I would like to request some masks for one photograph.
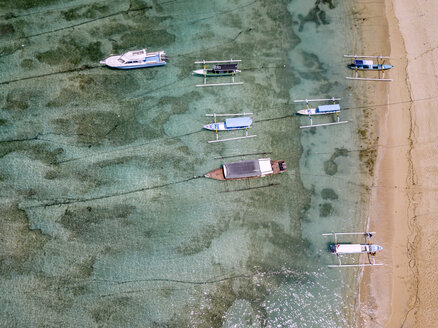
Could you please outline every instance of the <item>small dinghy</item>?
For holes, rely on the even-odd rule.
[[[145,48],[141,50],[130,51],[120,55],[114,55],[109,57],[104,60],[100,61],[101,64],[104,64],[112,68],[123,69],[129,69],[151,67],[160,66],[164,66],[168,59],[164,51],[152,52],[147,52]]]

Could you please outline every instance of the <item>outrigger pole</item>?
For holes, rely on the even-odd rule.
[[[214,114],[216,113],[210,114],[205,114],[205,116],[213,117],[228,116],[238,116],[253,115],[253,113],[251,112],[247,113],[243,112],[245,113],[229,114]]]
[[[339,232],[335,233],[325,233],[321,235],[326,236],[334,236],[335,238],[335,243],[337,243],[337,235],[363,235],[367,236],[376,234],[376,232],[348,232],[350,233],[342,232]]]
[[[383,59],[388,59],[391,57],[387,56],[373,56],[357,55],[344,55],[344,57],[351,58],[366,58]]]
[[[271,152],[262,152],[258,153],[254,153],[244,154],[236,155],[224,156],[220,156],[214,158],[216,159],[221,159],[237,157],[246,156],[265,155],[264,156],[271,154],[273,153]]]
[[[197,61],[193,63],[197,64],[201,64],[218,63],[229,63],[240,62],[243,60],[237,60],[229,59],[231,60],[215,61],[208,61],[202,60],[204,61]]]
[[[385,264],[381,263],[372,263],[374,264],[369,263],[366,263],[362,264],[348,264],[330,265],[326,266],[331,268],[340,267],[360,267],[377,266],[382,266]]]
[[[256,137],[258,135],[248,135],[248,130],[249,129],[245,128],[245,136],[240,137],[236,137],[223,139],[219,139],[219,137],[218,130],[215,130],[216,134],[216,140],[213,140],[207,142],[209,143],[213,143],[230,141],[244,139]],[[231,116],[238,116],[253,115],[253,113],[252,112],[248,113],[243,112],[245,113],[227,114],[218,114],[212,113],[214,114],[206,114],[204,115],[209,117],[213,116],[214,118],[214,122],[216,125],[216,117]]]

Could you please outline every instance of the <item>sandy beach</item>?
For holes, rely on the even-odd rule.
[[[365,18],[362,31],[365,42],[364,51],[371,54],[381,54],[390,47],[391,63],[396,66],[389,74],[394,81],[383,87],[369,86],[375,93],[375,118],[377,122],[377,159],[375,165],[369,205],[370,229],[377,232],[377,240],[385,249],[379,258],[386,266],[364,271],[360,289],[359,322],[362,327],[436,327],[438,296],[437,290],[438,248],[434,239],[438,230],[436,216],[438,212],[436,182],[438,174],[436,146],[438,132],[434,125],[438,117],[436,101],[437,97],[438,23],[434,15],[438,10],[438,2],[429,0],[387,0],[383,4],[360,2],[360,14]]]

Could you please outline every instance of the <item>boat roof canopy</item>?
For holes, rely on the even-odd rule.
[[[271,162],[270,158],[263,158],[265,159],[261,159],[257,160],[259,161],[260,170],[262,174],[262,175],[271,174],[273,173]]]
[[[322,105],[318,106],[318,111],[321,112],[329,112],[340,111],[340,105],[338,104],[332,104],[330,105]]]
[[[354,64],[359,65],[373,65],[373,61],[371,60],[364,60],[356,59],[355,61],[354,59]]]
[[[230,64],[218,64],[214,65],[214,70],[233,70],[237,69],[237,63],[232,63]]]
[[[363,252],[361,244],[338,244],[336,248],[336,253],[340,253],[351,254],[359,253]]]
[[[229,118],[225,120],[225,123],[228,128],[243,127],[250,127],[252,123],[252,119],[249,117],[240,117],[236,118]]]
[[[264,159],[258,159],[241,161],[227,164],[223,164],[223,168],[225,179],[248,178],[253,177],[264,176],[262,175],[273,173],[270,158],[266,158]]]
[[[139,50],[131,51],[127,52],[121,56],[122,59],[126,61],[144,59],[146,55],[146,49],[141,49],[143,50]]]

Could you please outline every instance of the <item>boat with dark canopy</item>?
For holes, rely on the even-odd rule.
[[[196,61],[195,64],[202,64],[204,68],[198,69],[193,71],[193,75],[204,76],[204,83],[195,85],[198,87],[226,86],[233,85],[240,85],[244,82],[235,82],[235,75],[241,72],[237,67],[238,63],[242,60],[237,60],[229,59],[231,60],[209,61],[204,60],[200,61]],[[207,83],[207,77],[221,77],[224,76],[231,76],[231,82],[213,83]],[[213,68],[207,69],[207,64],[214,64]]]
[[[212,69],[203,68],[203,69],[194,70],[192,74],[210,77],[217,76],[229,76],[234,75],[241,72],[237,67],[238,63],[229,63],[225,64],[218,64],[214,65]]]

